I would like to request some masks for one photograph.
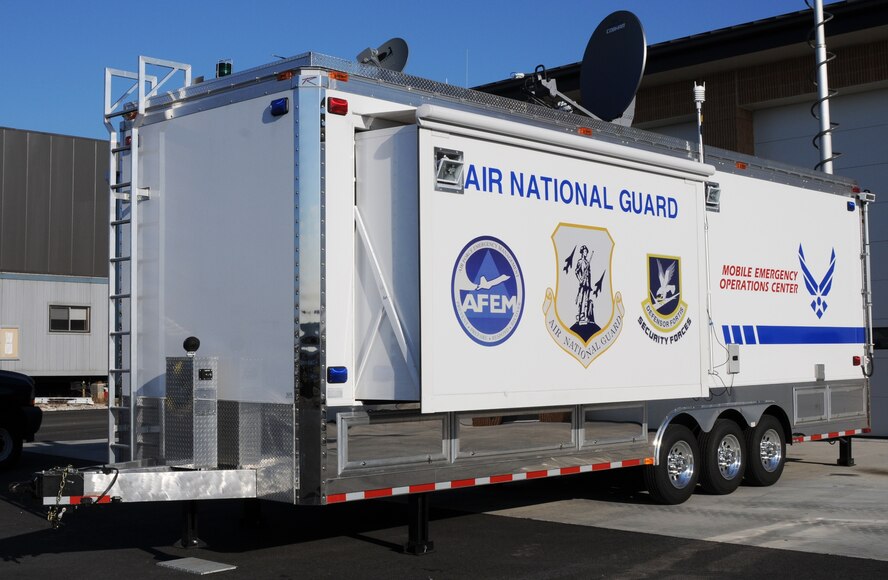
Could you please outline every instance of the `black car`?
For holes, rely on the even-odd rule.
[[[20,457],[24,440],[32,441],[42,422],[42,410],[34,405],[35,382],[32,378],[24,374],[0,370],[0,469],[6,468],[15,464]]]

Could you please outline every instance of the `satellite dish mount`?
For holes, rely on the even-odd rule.
[[[359,63],[399,72],[403,71],[408,58],[409,50],[406,41],[400,38],[396,37],[385,42],[377,48],[367,48],[357,55],[356,59]]]
[[[588,41],[580,67],[580,103],[576,102],[558,90],[555,79],[548,76],[545,67],[539,64],[525,89],[534,100],[541,104],[550,104],[554,102],[556,107],[565,110],[582,112],[592,118],[626,126],[630,125],[634,117],[635,96],[645,70],[647,45],[644,31],[639,20],[632,12],[618,11],[606,16],[597,27]]]

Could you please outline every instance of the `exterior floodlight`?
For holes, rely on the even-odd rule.
[[[188,357],[194,357],[196,352],[200,346],[200,340],[196,337],[190,335],[183,343],[183,347],[185,350]]]

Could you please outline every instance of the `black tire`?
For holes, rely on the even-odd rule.
[[[707,433],[701,434],[700,445],[702,452],[702,467],[700,477],[701,488],[707,493],[717,495],[725,495],[734,492],[739,486],[743,478],[747,463],[747,455],[744,435],[737,423],[728,419],[718,419],[711,430]]]
[[[6,425],[0,425],[0,469],[4,469],[12,466],[16,464],[21,456],[23,439],[20,433],[16,430]]]
[[[699,448],[696,439],[689,428],[675,424],[667,427],[659,449],[657,465],[645,467],[644,472],[645,485],[652,498],[659,503],[669,505],[683,504],[694,493],[699,473]]]
[[[770,415],[764,415],[755,427],[747,430],[746,441],[749,457],[745,478],[746,483],[756,486],[770,486],[777,482],[781,476],[785,465],[786,451],[786,445],[783,427],[777,419]]]

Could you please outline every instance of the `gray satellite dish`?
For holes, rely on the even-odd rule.
[[[633,102],[644,72],[646,61],[646,41],[644,31],[639,20],[633,13],[626,11],[617,11],[604,18],[592,34],[585,51],[580,70],[580,93],[582,105],[596,116],[607,121],[619,120]],[[619,124],[628,124],[625,119]]]
[[[399,72],[403,71],[406,65],[409,51],[406,41],[400,38],[396,37],[387,41],[375,49],[368,48],[359,53],[356,58],[359,63],[365,64]]]

